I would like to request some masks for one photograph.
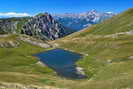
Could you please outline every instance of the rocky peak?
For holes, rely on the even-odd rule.
[[[74,14],[76,13],[63,14],[59,15],[55,15],[54,18],[58,21],[62,23],[60,24],[64,24],[63,25],[72,29],[79,30],[83,29],[94,24],[100,23],[101,22],[109,18],[110,18],[115,15],[114,13],[106,12],[100,12],[94,9],[91,10],[86,12],[80,13]]]
[[[17,29],[15,27],[15,23],[9,20],[2,19],[4,20],[0,20],[0,34],[9,33],[15,33],[14,29]]]
[[[89,15],[90,15],[99,13],[96,11],[98,10],[93,9],[85,13]]]
[[[37,15],[28,21],[23,27],[21,32],[22,34],[26,34],[28,35],[37,37],[41,39],[52,40],[65,36],[67,33],[66,34],[66,29],[59,23],[55,20],[53,18],[50,14],[46,13],[41,13]]]

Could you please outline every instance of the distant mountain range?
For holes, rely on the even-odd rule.
[[[110,18],[116,14],[112,12],[104,12],[102,13],[95,10],[92,10],[87,12],[81,13],[77,13],[79,14],[72,13],[58,14],[53,15],[54,18],[63,25],[69,28],[76,30],[80,30],[89,26],[93,24],[96,24],[105,20],[109,18]]]
[[[19,17],[1,18],[0,21],[0,34],[13,33],[19,33],[28,35],[36,37],[40,39],[47,40],[54,40],[60,38],[77,31],[87,27],[93,24],[96,24],[102,22],[102,21],[111,17],[115,15],[115,14],[111,12],[101,13],[100,13],[95,10],[91,10],[91,11],[83,13],[76,14],[70,13],[54,15],[51,15],[47,13],[41,13],[35,16],[30,17]]]

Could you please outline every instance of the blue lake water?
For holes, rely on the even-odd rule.
[[[81,57],[81,55],[73,52],[68,51],[61,49],[54,49],[52,50],[51,50],[39,53],[35,55],[34,56],[38,57],[40,61],[44,63],[46,65],[51,68],[59,75],[63,77],[74,78],[80,78],[84,77],[78,74],[76,69],[75,62],[79,60]]]

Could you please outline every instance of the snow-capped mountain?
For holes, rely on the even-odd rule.
[[[110,18],[115,15],[114,13],[110,12],[103,12],[105,13],[97,12],[96,10],[92,10],[87,12],[82,13],[78,13],[78,14],[71,13],[59,14],[53,15],[55,19],[65,26],[72,29],[77,30],[79,30],[89,26],[93,24],[96,24],[105,20],[109,18]]]

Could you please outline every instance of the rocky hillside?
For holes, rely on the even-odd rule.
[[[18,17],[14,18],[16,17],[12,18],[1,18],[0,21],[0,34],[14,33],[19,33],[21,28],[24,23],[28,21],[29,18],[30,20],[30,17],[24,17],[18,18],[20,17],[16,18]]]
[[[29,85],[29,86],[22,84],[20,84],[16,83],[18,84],[14,83],[2,83],[4,82],[0,83],[0,89],[60,89],[55,87],[49,86],[44,85],[46,86],[41,86]]]
[[[19,45],[19,41],[13,39],[17,36],[15,35],[0,35],[0,48],[12,48],[20,46]]]
[[[0,19],[0,34],[16,33],[20,33],[36,37],[40,39],[47,40],[53,40],[58,38],[63,37],[73,32],[73,30],[71,30],[65,27],[55,20],[53,18],[50,14],[46,13],[42,13],[44,14],[39,14],[33,17],[28,17],[14,18],[16,17],[12,18],[6,18]]]
[[[42,14],[40,14],[34,17],[27,22],[23,27],[21,32],[22,34],[26,34],[28,35],[37,37],[41,39],[54,40],[58,38],[64,37],[66,35],[70,33],[66,30],[69,30],[67,29],[55,20],[53,18],[50,14],[46,13]]]

